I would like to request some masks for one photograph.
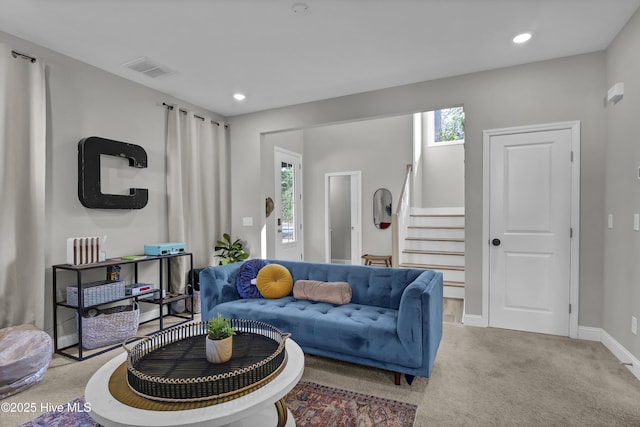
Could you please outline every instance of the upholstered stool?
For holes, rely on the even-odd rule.
[[[52,354],[52,340],[47,333],[31,325],[21,325],[14,327],[0,329],[0,399],[16,394],[39,382],[42,378],[51,360]]]

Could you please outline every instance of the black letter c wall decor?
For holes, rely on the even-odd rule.
[[[129,167],[147,168],[147,153],[141,146],[97,137],[89,137],[81,140],[78,145],[78,196],[81,203],[88,208],[117,209],[140,209],[146,206],[148,199],[148,189],[129,188],[130,195],[105,194],[101,193],[101,168],[100,159],[103,154],[129,159]]]

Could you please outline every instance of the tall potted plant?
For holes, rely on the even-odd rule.
[[[223,233],[223,240],[218,240],[214,248],[217,253],[216,255],[220,258],[219,265],[224,265],[246,260],[249,256],[249,254],[244,248],[243,243],[239,238],[232,242],[231,237],[228,233]]]
[[[207,324],[206,351],[206,358],[211,363],[224,363],[230,360],[232,356],[234,328],[230,324],[228,319],[223,318],[220,312],[216,318],[211,318]]]

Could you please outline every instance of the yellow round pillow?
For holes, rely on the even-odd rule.
[[[292,276],[287,268],[281,265],[272,263],[267,265],[260,269],[256,278],[256,285],[260,293],[264,298],[271,299],[276,299],[286,296],[291,292],[293,284]]]

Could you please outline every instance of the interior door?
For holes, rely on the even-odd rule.
[[[325,241],[325,262],[344,263],[355,265],[360,264],[362,252],[361,221],[362,213],[361,204],[361,171],[348,172],[325,173],[325,222],[326,226]]]
[[[571,195],[572,171],[571,158],[572,136],[570,129],[554,130],[490,136],[490,209],[489,292],[489,326],[568,336],[569,332],[569,323],[571,272]]]
[[[277,259],[288,260],[304,260],[303,250],[302,207],[302,155],[275,146],[274,152],[275,166],[275,199],[274,204],[275,220],[275,255]]]

